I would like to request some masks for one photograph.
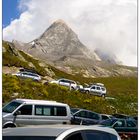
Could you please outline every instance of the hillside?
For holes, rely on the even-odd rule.
[[[8,75],[3,74],[3,96],[2,94],[4,104],[11,100],[11,99],[20,98],[38,99],[49,100],[53,100],[69,104],[72,107],[84,108],[87,109],[92,110],[99,113],[105,113],[109,114],[116,113],[120,113],[133,115],[137,115],[138,111],[138,106],[137,83],[137,79],[135,78],[120,78],[122,77],[110,78],[94,79],[94,81],[98,81],[98,82],[102,81],[105,85],[108,91],[108,92],[107,96],[112,98],[110,99],[106,99],[99,97],[93,96],[88,94],[84,94],[77,91],[71,91],[67,88],[59,86],[53,84],[45,85],[39,82],[33,82],[32,80],[26,79],[20,79],[14,76]],[[93,79],[91,79],[90,82],[93,82]]]
[[[15,48],[13,44],[8,42],[3,41],[3,60],[2,58],[3,64],[3,77],[2,81],[3,89],[2,98],[4,104],[11,100],[11,99],[18,98],[42,99],[47,100],[54,100],[62,102],[67,103],[72,107],[76,107],[89,109],[101,113],[106,113],[110,114],[115,113],[122,113],[126,114],[135,115],[138,113],[138,85],[138,81],[137,77],[131,77],[133,76],[128,77],[124,76],[109,77],[91,78],[83,77],[82,73],[78,73],[74,75],[69,74],[54,67],[46,63],[48,62],[41,61]],[[105,99],[97,97],[91,95],[83,94],[77,91],[70,91],[66,88],[54,85],[43,85],[44,81],[53,79],[62,78],[62,77],[74,80],[81,84],[87,84],[95,82],[99,82],[104,83],[107,89],[107,96],[112,98],[110,99]],[[21,68],[34,69],[38,74],[42,76],[42,82],[33,82],[32,80],[24,79],[20,79],[11,75],[17,72]]]

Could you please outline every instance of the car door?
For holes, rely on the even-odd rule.
[[[16,112],[21,112],[19,113],[16,115],[15,114],[15,117],[14,122],[19,126],[28,125],[32,124],[32,116],[33,118],[32,113],[32,105],[24,105],[18,109],[15,113],[16,114]]]
[[[87,111],[84,111],[82,110],[74,114],[74,124],[86,124],[87,120],[88,120],[87,115]]]
[[[128,132],[136,133],[136,135],[138,131],[137,124],[132,120],[126,120],[126,126],[125,130]]]
[[[96,95],[101,96],[102,92],[102,91],[100,86],[96,86]]]
[[[92,112],[88,111],[90,112],[87,112],[87,115],[86,124],[90,125],[97,124],[99,122],[100,118],[99,114]]]
[[[66,80],[63,79],[59,81],[59,84],[63,86],[70,86],[70,83]]]
[[[90,93],[94,95],[96,95],[96,86],[92,86],[90,89]]]
[[[113,125],[112,127],[119,133],[125,132],[126,130],[126,124],[125,120],[117,120]]]

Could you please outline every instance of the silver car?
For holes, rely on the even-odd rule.
[[[39,127],[34,126],[26,127],[12,128],[8,128],[3,130],[3,140],[120,140],[120,138],[118,134],[114,129],[110,128],[95,126],[78,126],[70,125],[52,125],[50,126],[37,126]]]
[[[50,83],[54,84],[52,83],[57,84],[63,86],[69,87],[69,88],[73,89],[77,89],[77,83],[75,81],[67,79],[61,78],[63,79],[54,80],[50,82]]]
[[[23,99],[14,99],[16,100],[12,100],[10,103],[3,107],[2,112],[2,120],[3,128],[20,126],[29,125],[33,125],[50,124],[70,124],[71,117],[70,108],[67,104],[61,103],[54,101],[37,100]]]
[[[106,91],[107,93],[106,89],[103,84],[99,83],[95,83],[97,84],[88,85],[90,86],[83,88],[83,92],[94,95],[102,97],[105,97],[106,95]]]
[[[19,72],[15,74],[12,74],[18,77],[27,78],[34,79],[32,80],[40,81],[41,79],[41,78],[38,74],[29,72],[24,71],[26,72]]]

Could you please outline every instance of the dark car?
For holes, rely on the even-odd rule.
[[[131,139],[136,140],[137,138],[138,133],[138,129],[137,125],[133,119],[126,119],[112,118],[114,119],[110,119],[100,122],[101,125],[104,126],[113,128],[118,132],[120,136],[125,136],[130,138]]]
[[[88,110],[76,108],[71,108],[72,118],[71,119],[71,123],[74,124],[90,125],[98,124],[99,122],[100,120],[101,122],[101,115],[99,114]]]

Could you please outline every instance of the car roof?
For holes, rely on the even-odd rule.
[[[25,71],[21,71],[17,73],[21,73],[32,74],[35,76],[40,76],[36,73]]]
[[[45,105],[43,104],[56,105],[65,106],[68,104],[61,103],[54,101],[40,100],[24,99],[15,99],[11,101],[16,101],[21,103],[30,104],[40,104]]]
[[[74,82],[76,81],[64,78],[61,78],[57,80],[66,80]]]
[[[95,126],[91,126],[75,125],[35,125],[33,126],[19,127],[13,128],[9,128],[3,129],[3,136],[49,136],[56,137],[63,133],[64,132],[68,133],[68,134],[76,131],[89,130],[94,130],[99,131],[108,132],[112,134],[116,135],[116,131],[113,129],[106,127],[102,127],[94,125]]]
[[[76,109],[78,110],[74,113],[81,111],[85,111],[92,112],[98,114],[100,113],[98,113],[93,111],[80,108],[70,108],[72,109]]]

